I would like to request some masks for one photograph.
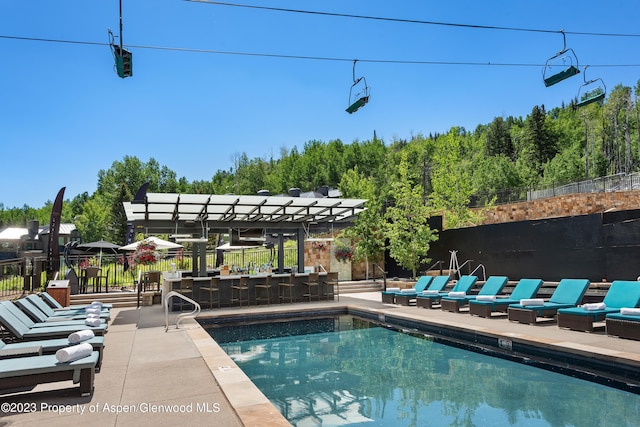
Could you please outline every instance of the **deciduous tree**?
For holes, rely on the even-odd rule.
[[[400,179],[391,184],[391,192],[394,202],[386,211],[386,236],[389,242],[388,247],[390,256],[401,266],[412,271],[413,277],[416,277],[419,266],[424,262],[429,262],[427,255],[431,242],[437,240],[437,236],[428,224],[431,210],[424,202],[422,195],[423,190],[418,177],[410,175],[409,160],[405,154],[401,159],[398,169]]]

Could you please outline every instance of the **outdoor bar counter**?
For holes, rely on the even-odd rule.
[[[266,290],[259,290],[260,301],[256,301],[256,285],[268,283],[272,286],[268,289],[270,304],[280,304],[279,293],[285,292],[289,296],[288,289],[280,290],[278,284],[283,283],[293,283],[292,292],[292,298],[294,302],[309,301],[308,293],[310,289],[302,283],[309,280],[309,273],[259,273],[251,275],[223,275],[212,277],[192,277],[193,283],[191,290],[182,288],[183,293],[200,304],[204,308],[215,307],[219,306],[215,297],[219,297],[221,307],[240,306],[239,301],[232,301],[232,286],[239,284],[242,277],[248,277],[248,296],[245,290],[242,297],[248,297],[248,302],[243,302],[242,306],[261,304],[266,304]],[[318,276],[319,287],[312,289],[313,300],[326,299],[328,292],[329,298],[333,298],[333,289],[328,279],[330,273],[320,272]],[[162,290],[163,298],[171,291],[181,292],[182,282],[182,277],[171,277],[171,274],[163,274]],[[200,288],[210,286],[212,279],[218,282],[219,293],[213,295],[213,304],[209,304],[210,295],[208,291]],[[185,301],[178,301],[178,298],[173,298],[169,309],[174,310],[180,310]],[[319,298],[315,296],[317,291],[319,294]]]

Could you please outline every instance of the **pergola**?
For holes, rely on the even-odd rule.
[[[304,243],[305,233],[324,231],[343,228],[351,224],[358,214],[364,210],[365,199],[351,199],[320,197],[302,197],[259,195],[217,195],[162,193],[141,193],[134,201],[123,203],[128,223],[136,230],[142,230],[146,234],[167,234],[181,237],[181,241],[193,241],[194,275],[206,276],[205,250],[209,233],[227,233],[231,230],[239,230],[264,229],[267,236],[278,237],[278,269],[282,272],[284,261],[283,245],[285,236],[296,237],[298,244],[298,267],[304,268]]]

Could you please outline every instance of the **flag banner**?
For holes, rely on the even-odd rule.
[[[59,191],[53,205],[50,219],[48,244],[47,265],[47,276],[52,277],[59,270],[60,266],[59,236],[59,232],[64,192],[66,187],[62,187]]]

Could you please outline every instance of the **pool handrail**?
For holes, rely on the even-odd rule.
[[[189,313],[181,313],[176,316],[176,329],[178,329],[180,324],[183,319],[188,318],[195,318],[201,312],[201,307],[199,303],[181,293],[174,291],[170,291],[165,297],[163,301],[165,317],[165,332],[167,332],[169,327],[168,312],[168,305],[169,299],[175,296],[180,298],[186,301],[191,304],[195,307],[193,311]]]

